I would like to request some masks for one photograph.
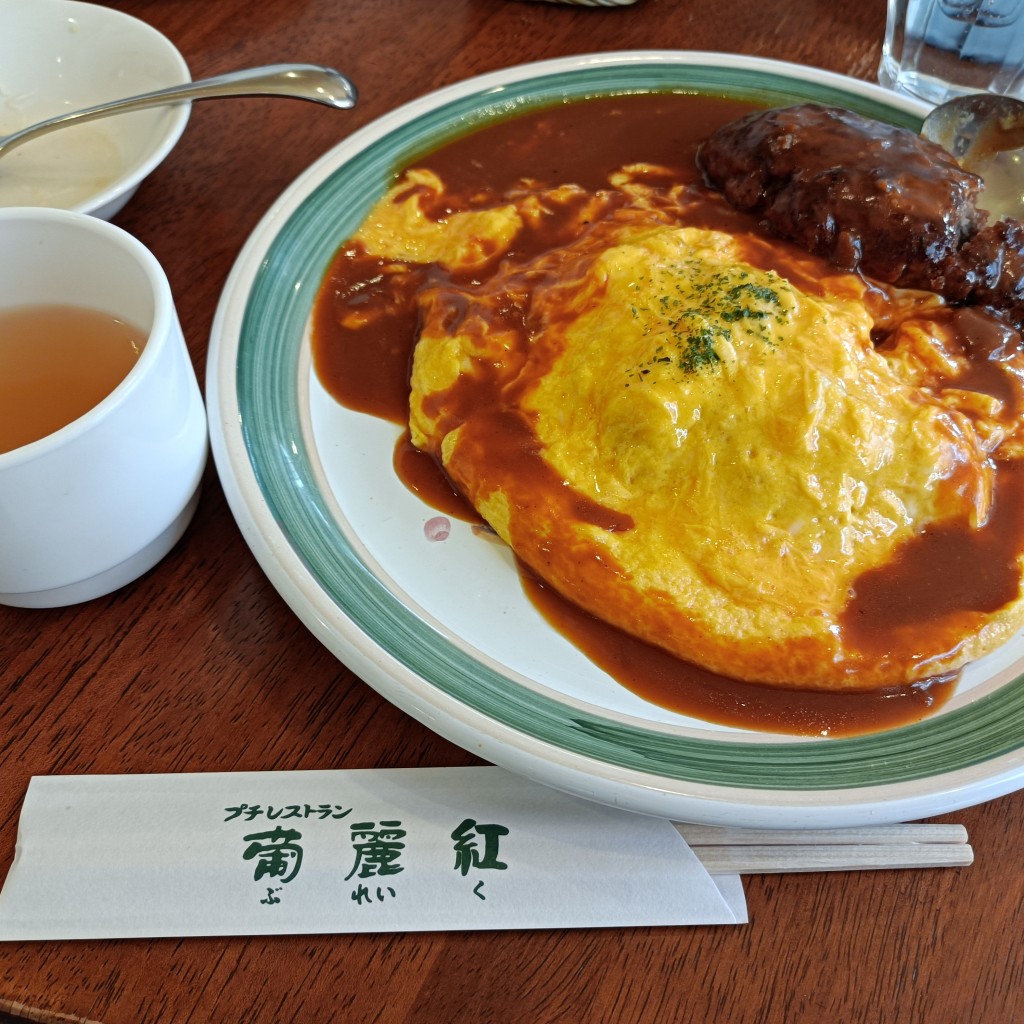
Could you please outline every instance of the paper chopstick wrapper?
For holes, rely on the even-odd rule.
[[[669,821],[632,814],[567,796],[495,767],[465,768],[115,776],[50,776],[32,778],[22,809],[16,858],[0,896],[0,940],[601,927],[743,923],[747,913],[738,875],[711,876]]]

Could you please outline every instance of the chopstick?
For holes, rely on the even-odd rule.
[[[780,830],[721,827],[672,822],[677,830],[709,872],[715,874],[789,873],[967,866],[973,863],[973,849],[968,845],[966,828],[955,824],[900,824],[839,829]]]

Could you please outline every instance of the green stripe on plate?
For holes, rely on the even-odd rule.
[[[920,119],[872,98],[763,70],[663,63],[599,66],[541,76],[506,87],[482,90],[429,110],[354,153],[303,201],[274,237],[248,298],[239,345],[236,383],[244,439],[259,486],[271,512],[296,553],[323,590],[380,648],[440,691],[501,724],[575,754],[615,766],[681,781],[762,790],[818,791],[902,783],[966,768],[1021,749],[1024,738],[1024,688],[1018,679],[970,705],[897,730],[850,739],[752,742],[709,732],[708,738],[688,738],[579,711],[524,687],[449,644],[395,598],[354,553],[318,489],[300,424],[298,367],[304,328],[321,280],[340,243],[351,234],[400,168],[417,154],[490,119],[562,99],[644,91],[692,91],[780,105],[805,100],[841,105],[916,129]]]

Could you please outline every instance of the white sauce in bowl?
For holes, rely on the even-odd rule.
[[[0,157],[0,206],[40,206],[62,208],[74,207],[108,187],[121,175],[124,165],[123,158],[114,137],[99,123],[88,123],[65,128],[25,143]],[[26,126],[33,121],[6,119],[4,110],[0,110],[0,134],[8,134]]]

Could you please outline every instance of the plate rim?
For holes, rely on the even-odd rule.
[[[580,755],[499,722],[440,689],[386,652],[321,588],[268,505],[248,453],[235,390],[237,344],[243,329],[244,310],[251,298],[252,286],[268,252],[301,206],[351,155],[440,105],[489,92],[494,95],[522,80],[590,68],[665,64],[760,71],[854,93],[919,118],[926,108],[920,102],[897,96],[876,85],[815,68],[780,61],[701,51],[620,51],[555,58],[490,72],[432,91],[377,118],[337,144],[296,178],[261,219],[239,254],[222,291],[212,329],[206,379],[213,456],[231,511],[262,569],[289,606],[324,646],[384,697],[434,731],[471,752],[535,780],[581,796],[651,814],[709,823],[824,827],[926,816],[988,800],[1019,787],[1024,767],[1022,747],[946,772],[901,782],[843,788],[751,788],[675,780]],[[809,740],[792,745],[827,744],[832,751],[844,740]]]

